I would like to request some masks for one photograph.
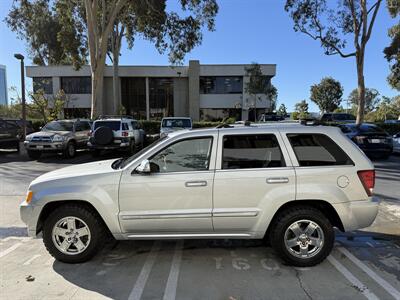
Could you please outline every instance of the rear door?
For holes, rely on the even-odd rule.
[[[287,156],[283,154],[285,150],[279,132],[273,130],[247,134],[227,130],[220,132],[219,147],[214,183],[214,196],[213,223],[215,232],[259,234],[266,229],[265,225],[270,219],[277,208],[280,204],[295,199],[295,173]]]

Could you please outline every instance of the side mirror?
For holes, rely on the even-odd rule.
[[[137,173],[142,174],[149,174],[151,173],[151,169],[149,160],[146,159],[141,162],[141,163],[135,170]]]

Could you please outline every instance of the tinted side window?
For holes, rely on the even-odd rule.
[[[300,166],[319,166],[342,165],[354,165],[352,161],[342,149],[333,141],[328,136],[321,134],[288,134],[287,136],[292,146]]]
[[[174,172],[197,171],[203,171],[209,169],[212,141],[211,136],[206,138],[200,138],[183,140],[175,143],[162,150],[152,158],[150,160],[152,172],[167,173]]]
[[[275,136],[271,134],[267,135],[259,134],[261,135],[238,135],[224,136],[223,146],[222,169],[237,169],[260,168],[284,167],[285,163],[277,140]]]

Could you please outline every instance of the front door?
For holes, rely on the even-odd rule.
[[[212,194],[215,160],[216,136],[200,137],[202,138],[187,138],[173,142],[156,153],[147,158],[150,162],[152,171],[149,175],[138,174],[133,170],[128,170],[122,174],[119,193],[120,205],[120,212],[119,219],[123,232],[134,235],[149,234],[154,235],[161,234],[208,233],[213,231],[211,216],[212,208]]]

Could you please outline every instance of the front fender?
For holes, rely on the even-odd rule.
[[[21,206],[21,217],[28,226],[29,233],[36,232],[41,211],[48,204],[63,201],[83,201],[92,205],[102,218],[112,234],[116,234],[121,233],[118,218],[119,209],[118,200],[118,196],[119,176],[115,174],[104,174],[96,178],[86,178],[83,176],[78,181],[76,176],[73,180],[65,179],[45,182],[29,187],[33,192],[33,196],[32,200],[28,205],[25,201]],[[113,177],[118,176],[118,178]]]

